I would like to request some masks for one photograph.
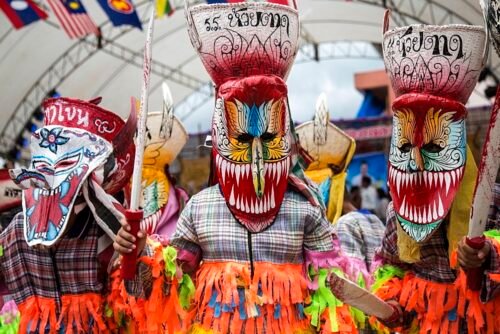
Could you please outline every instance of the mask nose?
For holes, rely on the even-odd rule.
[[[255,137],[252,142],[252,159],[251,163],[253,180],[254,189],[256,194],[258,198],[262,197],[264,192],[265,182],[263,153],[262,142],[259,137]]]
[[[415,146],[411,148],[410,159],[410,166],[409,170],[412,171],[424,171],[424,164],[422,156],[420,151],[420,147]],[[416,162],[414,163],[416,164],[411,164],[412,161]]]
[[[20,168],[18,169],[13,169],[9,170],[10,177],[19,187],[23,189],[27,189],[33,187],[46,189],[50,189],[50,188],[54,181],[54,176],[53,172],[48,174],[47,172],[41,173],[35,169],[28,169]]]

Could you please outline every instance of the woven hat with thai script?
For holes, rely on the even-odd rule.
[[[435,26],[431,25],[412,25],[387,31],[388,19],[387,13],[385,24],[383,45],[384,61],[396,98],[392,106],[393,114],[393,131],[389,156],[388,183],[399,225],[410,238],[417,242],[422,242],[428,239],[448,216],[453,203],[459,191],[462,182],[469,182],[471,175],[463,175],[469,170],[465,165],[473,162],[467,151],[465,120],[467,115],[465,104],[469,98],[477,82],[485,62],[485,28],[480,26],[456,25]],[[464,229],[448,228],[448,230],[459,231]],[[461,224],[469,220],[465,216]]]

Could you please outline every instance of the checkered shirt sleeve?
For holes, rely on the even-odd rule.
[[[194,203],[196,200],[196,198],[192,198],[187,204],[181,213],[179,219],[177,223],[175,232],[170,241],[170,245],[180,249],[186,250],[198,256],[201,252],[197,233],[193,224],[192,212]]]
[[[324,212],[320,207],[313,207],[311,204],[309,213],[306,217],[304,228],[304,237],[303,241],[305,250],[308,251],[323,252],[335,250],[334,241],[334,236],[335,234],[331,223],[328,221]]]
[[[495,298],[500,298],[500,283],[491,279],[489,275],[492,274],[500,275],[500,260],[499,247],[496,247],[492,244],[499,241],[488,240],[486,241],[491,243],[491,250],[489,258],[489,269],[485,270],[484,275],[482,287],[480,296],[482,302],[487,302]]]
[[[381,244],[385,231],[385,227],[381,221],[375,215],[369,214],[365,214],[358,212],[351,212],[340,217],[334,226],[335,232],[340,240],[342,251],[345,255],[351,258],[357,259],[365,263],[366,271],[369,272],[371,267],[375,251]]]

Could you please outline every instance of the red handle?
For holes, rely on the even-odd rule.
[[[122,278],[126,280],[132,280],[135,276],[136,269],[137,251],[137,247],[129,253],[122,256],[121,267],[121,274]],[[138,211],[126,210],[125,214],[127,221],[131,228],[130,233],[136,237],[140,229],[140,222],[143,216],[143,211]]]
[[[466,270],[467,284],[469,289],[475,291],[479,291],[481,288],[482,279],[483,275],[483,268],[481,267]],[[483,248],[485,244],[485,239],[484,235],[479,237],[469,238],[467,236],[466,241],[467,245],[473,248],[478,250]]]

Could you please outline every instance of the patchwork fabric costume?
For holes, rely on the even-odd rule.
[[[38,332],[44,333],[73,332],[97,333],[107,331],[104,294],[107,288],[107,269],[112,252],[110,237],[119,230],[123,209],[119,202],[110,196],[124,187],[131,175],[134,154],[133,133],[135,126],[135,117],[129,117],[127,124],[116,115],[98,106],[99,99],[88,102],[67,98],[48,99],[42,105],[45,125],[32,134],[31,147],[32,158],[30,168],[10,171],[14,181],[24,188],[22,198],[23,210],[0,235],[0,245],[4,252],[0,259],[1,275],[21,313],[19,333]]]
[[[382,298],[397,300],[405,311],[405,328],[421,333],[493,333],[499,331],[498,300],[498,284],[488,275],[484,277],[480,302],[478,294],[473,296],[464,284],[464,278],[455,268],[456,259],[453,253],[458,241],[467,234],[472,198],[477,170],[472,156],[466,147],[465,119],[468,111],[464,106],[473,90],[485,62],[485,51],[486,35],[483,27],[459,25],[439,26],[413,25],[384,32],[383,48],[385,65],[397,98],[393,104],[393,129],[388,170],[390,191],[393,201],[388,208],[386,233],[378,255],[384,266],[378,270],[373,288]],[[487,262],[492,272],[500,271],[497,247],[493,247]],[[498,228],[498,220],[490,219],[489,228]],[[389,24],[386,18],[385,31]]]
[[[335,223],[342,213],[342,208],[344,197],[345,182],[347,175],[346,170],[354,154],[356,145],[354,139],[346,134],[332,123],[330,121],[327,103],[325,94],[321,94],[316,105],[316,112],[313,121],[306,122],[298,126],[296,130],[301,146],[312,159],[306,170],[306,175],[318,185],[323,200],[327,208],[327,216],[329,221]]]
[[[172,114],[172,110],[167,110],[163,112],[149,112],[147,120],[147,133],[144,151],[144,159],[142,172],[143,186],[143,202],[144,218],[141,224],[141,229],[149,234],[157,234],[168,239],[173,233],[183,204],[187,199],[187,195],[182,189],[175,186],[168,170],[169,166],[175,159],[188,140],[188,135],[181,122]]]
[[[151,333],[162,332],[164,325],[169,332],[240,334],[273,333],[356,332],[350,309],[333,295],[329,282],[330,272],[342,275],[338,265],[339,255],[332,230],[316,190],[306,180],[298,160],[296,139],[290,117],[285,79],[298,49],[298,12],[291,7],[269,3],[235,3],[231,4],[202,4],[186,9],[190,38],[216,86],[216,97],[212,128],[214,185],[193,196],[181,214],[176,230],[167,247],[148,243],[139,261],[137,279],[124,284],[135,298],[127,297],[118,288],[115,300],[132,308],[123,312],[132,314],[131,324],[138,321]]]

